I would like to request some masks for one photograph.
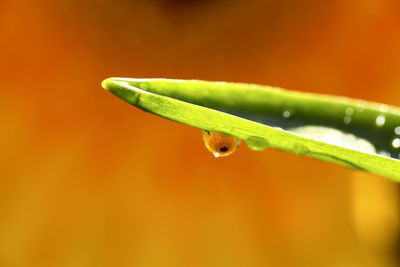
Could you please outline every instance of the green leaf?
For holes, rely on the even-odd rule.
[[[363,170],[400,181],[400,109],[392,106],[341,97],[289,91],[274,87],[222,82],[211,82],[194,80],[108,78],[101,84],[104,88],[125,101],[141,109],[175,121],[199,128],[231,135],[245,141],[251,149],[260,150],[271,147],[337,163],[355,169]]]

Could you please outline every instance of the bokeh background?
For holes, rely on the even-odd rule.
[[[0,7],[0,266],[250,266],[269,266],[386,267],[399,266],[399,189],[396,183],[384,178],[289,153],[268,149],[262,152],[251,151],[244,143],[233,156],[216,160],[204,147],[199,129],[169,121],[134,108],[101,88],[100,82],[108,77],[205,79],[264,84],[302,91],[343,95],[395,105],[400,105],[400,2],[396,0],[341,0],[337,1],[299,0],[208,0],[150,0],[144,1],[112,0],[26,0],[22,1],[2,0]]]

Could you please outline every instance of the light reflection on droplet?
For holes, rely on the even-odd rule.
[[[350,116],[354,113],[354,109],[350,107],[349,107],[345,109],[345,114]]]
[[[400,126],[397,126],[394,130],[395,134],[400,135]]]
[[[399,138],[395,138],[394,140],[393,138],[392,145],[394,148],[399,148],[400,146],[400,139]]]
[[[351,116],[346,116],[343,118],[343,122],[346,124],[350,124],[352,119]]]
[[[284,110],[282,116],[285,118],[289,118],[291,116],[291,112],[289,110],[285,110],[285,112]]]
[[[376,125],[379,127],[383,126],[385,123],[385,116],[381,115],[379,115],[378,117],[377,115],[376,121]]]
[[[352,134],[343,132],[336,129],[327,127],[319,126],[301,126],[303,127],[291,128],[290,127],[289,131],[320,141],[348,148],[359,151],[362,151],[368,153],[376,153],[376,149],[371,143],[364,139],[357,137]]]
[[[338,135],[334,133],[328,133],[324,135],[324,139],[328,141],[329,142],[334,142],[338,137]]]

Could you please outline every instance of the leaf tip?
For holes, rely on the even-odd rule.
[[[102,87],[106,90],[125,101],[133,105],[135,105],[141,92],[141,90],[131,85],[127,84],[127,82],[122,80],[120,79],[122,78],[108,78],[104,80],[103,80],[101,84]]]
[[[101,85],[104,89],[108,91],[110,90],[111,84],[114,80],[114,78],[108,78],[104,80],[103,80],[101,84]]]

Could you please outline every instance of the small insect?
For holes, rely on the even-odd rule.
[[[214,132],[206,130],[202,130],[202,137],[206,147],[215,157],[221,157],[228,156],[235,152],[240,143],[240,139],[239,141],[236,137],[226,135],[216,132]]]

